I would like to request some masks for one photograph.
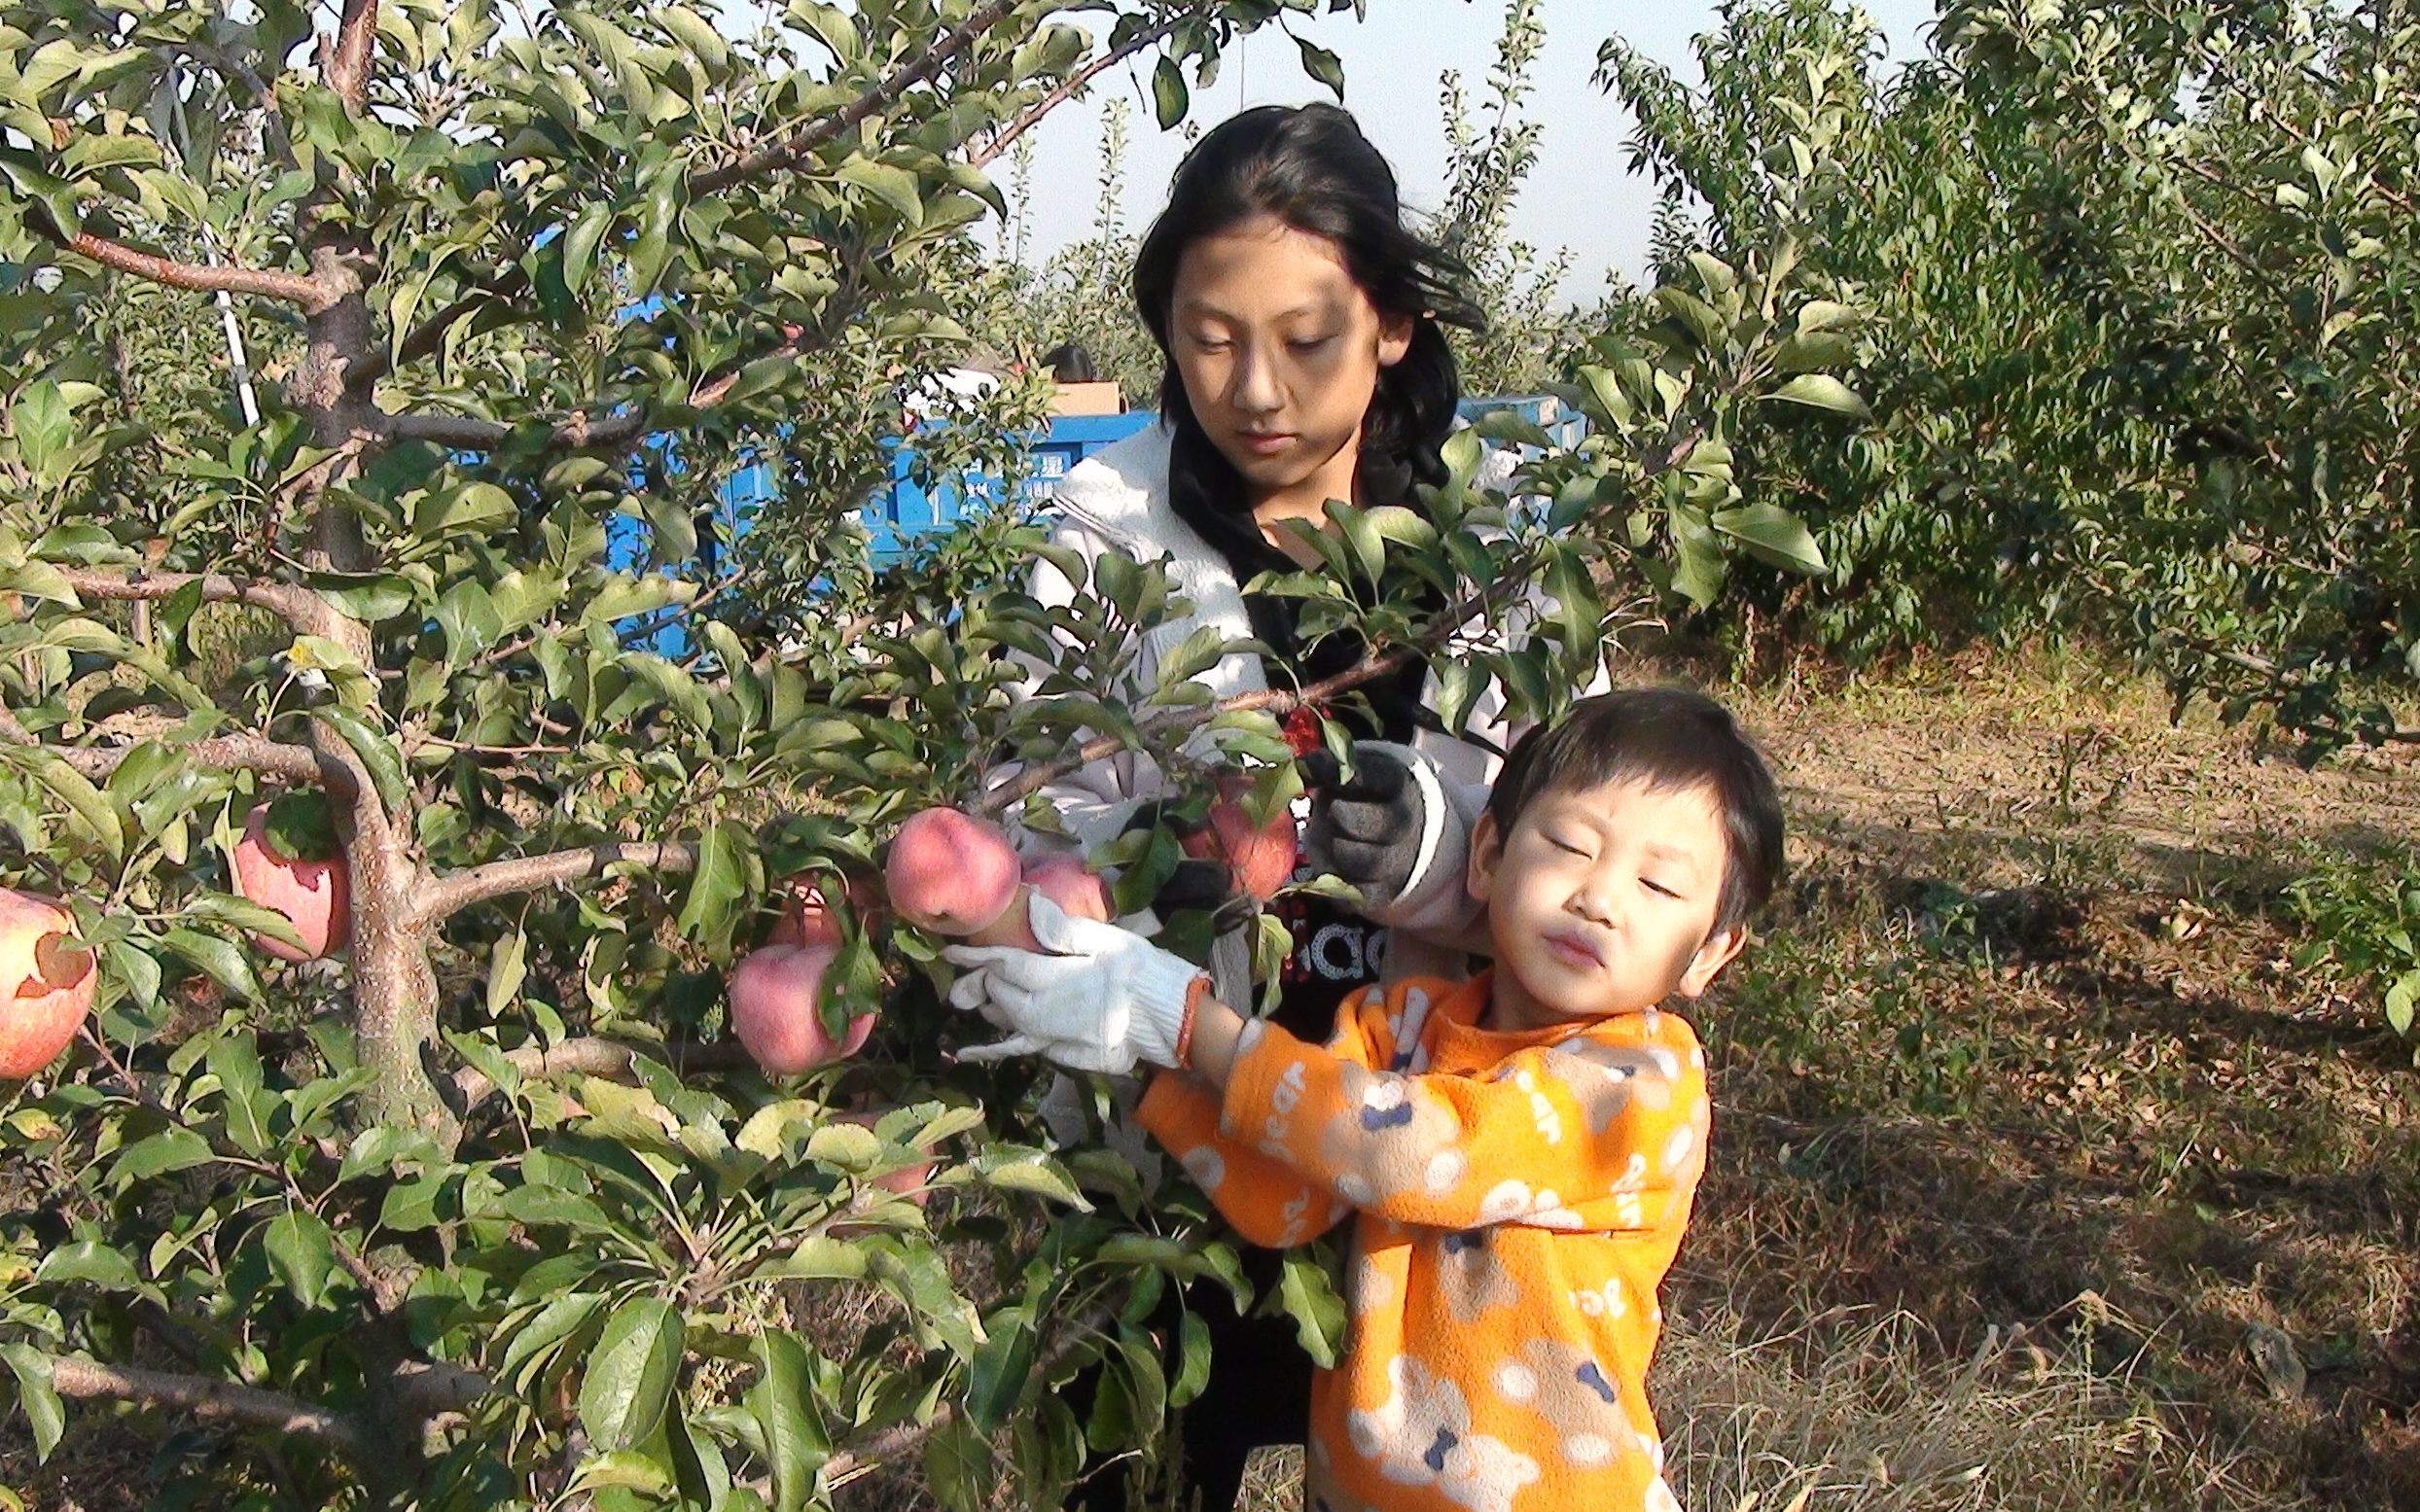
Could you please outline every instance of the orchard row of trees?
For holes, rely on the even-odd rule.
[[[1875,415],[1860,432],[1758,444],[1755,490],[1789,500],[1814,522],[1832,571],[1817,583],[1770,583],[1759,596],[1830,644],[1864,651],[1983,630],[2004,635],[2080,628],[2140,653],[2185,698],[2208,696],[2231,718],[2269,716],[2321,750],[2349,741],[2409,740],[2420,661],[2420,564],[2413,475],[2420,449],[2420,18],[2402,4],[2212,4],[2194,0],[1944,5],[1920,62],[1886,72],[1870,23],[1823,0],[1730,4],[1698,48],[1699,88],[1617,43],[1603,52],[1601,78],[1640,118],[1634,158],[1663,186],[1669,210],[1662,267],[1700,244],[1724,252],[1761,234],[1763,168],[1805,124],[1783,103],[1786,86],[1820,68],[1839,112],[1831,143],[1851,186],[1799,252],[1873,317],[1846,356]]]
[[[1203,1366],[1196,1331],[1156,1340],[1138,1322],[1173,1281],[1236,1274],[1197,1197],[1086,1133],[1062,1143],[1036,1112],[1029,1072],[958,1066],[932,938],[874,917],[874,859],[908,812],[974,799],[997,760],[1025,764],[1005,804],[1081,757],[1138,747],[1209,797],[1223,770],[1258,760],[1263,802],[1288,785],[1287,691],[1203,707],[1183,679],[1225,648],[1189,644],[1143,708],[1121,692],[1134,640],[1171,613],[1156,565],[1109,563],[1050,612],[1020,591],[1043,537],[1010,513],[980,518],[900,572],[872,575],[854,514],[915,378],[963,345],[1004,297],[974,229],[1007,208],[987,170],[1058,102],[1132,59],[1173,121],[1240,35],[1287,25],[1316,0],[791,0],[743,36],[665,0],[531,10],[469,0],[46,1],[0,23],[0,955],[9,1012],[61,1012],[77,1037],[59,1053],[12,1036],[0,1135],[0,1358],[39,1455],[72,1434],[144,1434],[168,1501],[218,1507],[811,1507],[877,1469],[967,1509],[1003,1477],[1048,1505],[1087,1450],[1152,1443]],[[1465,700],[1500,686],[1519,710],[1549,712],[1634,622],[1671,603],[1711,603],[1738,561],[1823,566],[1800,521],[1736,486],[1752,414],[1836,428],[1862,407],[1820,359],[1861,317],[1825,276],[1790,260],[1842,181],[1822,138],[1773,167],[1765,233],[1688,262],[1664,297],[1692,319],[1575,372],[1588,443],[1533,454],[1512,505],[1477,485],[1479,437],[1455,440],[1450,483],[1405,508],[1341,511],[1315,620],[1361,625],[1373,651],[1342,683],[1433,656]],[[1518,654],[1461,654],[1464,622],[1506,617],[1529,583],[1552,588],[1558,613]],[[940,441],[965,460],[1005,454],[1040,396],[1015,384]],[[1181,854],[1164,828],[1108,854],[1122,906],[1149,896]],[[1319,1265],[1298,1259],[1278,1299],[1321,1350],[1341,1320]],[[737,468],[769,467],[778,497],[734,548],[716,499]],[[643,522],[652,559],[609,567],[608,527]],[[1056,667],[1034,701],[1008,698],[1015,652]],[[1055,1389],[1087,1364],[1106,1372],[1082,1419]],[[642,644],[677,620],[694,649],[676,661]]]

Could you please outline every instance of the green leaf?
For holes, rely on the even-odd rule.
[[[1180,67],[1173,56],[1163,53],[1158,59],[1154,72],[1152,84],[1157,122],[1162,131],[1172,129],[1184,121],[1190,102],[1189,90]]]
[[[2408,1034],[2414,1021],[2416,1003],[2420,1003],[2420,969],[2415,969],[2401,976],[2388,990],[2385,996],[2384,1008],[2388,1023],[2400,1034]]]
[[[86,1283],[106,1291],[138,1291],[143,1283],[133,1262],[117,1249],[92,1241],[76,1241],[53,1249],[46,1256],[36,1272],[37,1280],[47,1284]]]
[[[468,530],[492,531],[517,522],[520,510],[511,494],[493,482],[471,481],[453,488],[435,491],[423,498],[414,511],[412,530],[416,536],[431,537]]]
[[[803,1153],[807,1159],[854,1174],[861,1174],[874,1168],[881,1160],[882,1143],[877,1133],[861,1125],[835,1119],[816,1128],[806,1143]]]
[[[324,1297],[337,1267],[333,1234],[317,1213],[296,1208],[281,1213],[267,1224],[263,1246],[273,1273],[304,1308],[315,1308]]]
[[[746,832],[736,821],[723,821],[706,830],[697,841],[698,859],[676,926],[688,937],[711,943],[726,939],[740,915],[736,905],[749,896],[746,859],[751,846]]]
[[[303,943],[292,921],[282,913],[239,897],[214,894],[199,894],[188,900],[185,912],[187,918],[226,925],[238,930],[258,932],[297,948],[302,948]]]
[[[0,569],[0,587],[26,597],[59,604],[71,610],[82,609],[82,601],[64,572],[54,564],[37,559],[29,559],[12,568]],[[198,603],[198,583],[196,583],[196,598]]]
[[[850,158],[837,169],[837,178],[864,190],[892,209],[910,227],[921,226],[923,218],[923,205],[915,176],[899,167],[871,158]]]
[[[457,669],[497,644],[503,633],[502,617],[485,588],[476,580],[465,579],[454,583],[440,600],[432,615],[445,638],[447,667]]]
[[[867,1251],[858,1246],[819,1233],[801,1238],[790,1250],[757,1268],[751,1276],[767,1280],[852,1280],[864,1278],[870,1268]]]
[[[0,1347],[0,1358],[5,1360],[18,1382],[19,1404],[25,1412],[39,1459],[46,1460],[62,1437],[65,1424],[63,1405],[53,1384],[52,1360],[27,1343],[14,1342]]]
[[[1828,571],[1824,556],[1806,526],[1793,513],[1769,502],[1718,511],[1709,520],[1714,529],[1740,542],[1755,556],[1774,566],[1813,576]]]
[[[47,481],[55,481],[52,476],[75,441],[75,424],[59,383],[46,379],[29,384],[9,408],[9,432],[18,440],[18,456],[28,471]]]
[[[987,1504],[992,1481],[990,1456],[987,1443],[975,1425],[962,1417],[953,1417],[934,1430],[925,1443],[924,1467],[928,1486],[946,1512],[978,1512]]]
[[[410,787],[399,749],[362,716],[341,706],[324,705],[311,710],[312,717],[331,727],[356,755],[371,777],[381,803],[390,815],[407,815],[413,806]]]
[[[231,993],[247,1001],[258,1002],[261,996],[261,988],[248,959],[239,948],[223,938],[185,928],[171,928],[160,936],[163,945],[199,969]]]
[[[757,1341],[759,1378],[745,1399],[758,1424],[771,1475],[774,1512],[799,1512],[809,1504],[816,1489],[816,1474],[832,1453],[815,1393],[808,1353],[793,1334],[768,1328]]]
[[[999,1188],[1036,1193],[1065,1204],[1083,1212],[1092,1212],[1091,1205],[1054,1162],[1040,1156],[1029,1156],[993,1164],[980,1161],[972,1164],[985,1183]]]
[[[1346,1327],[1346,1312],[1334,1288],[1326,1269],[1311,1249],[1299,1248],[1284,1253],[1278,1293],[1285,1312],[1296,1320],[1299,1341],[1306,1354],[1322,1368],[1335,1368]]]
[[[165,1174],[210,1163],[214,1157],[207,1143],[195,1131],[174,1126],[121,1149],[110,1169],[110,1178],[121,1189]]]
[[[593,266],[597,247],[614,220],[613,206],[600,202],[591,205],[581,214],[564,236],[562,274],[566,287],[575,297],[584,286]]]
[[[1798,334],[1808,335],[1850,329],[1862,323],[1863,313],[1850,305],[1824,299],[1810,299],[1796,312],[1796,329]]]
[[[1212,1344],[1207,1324],[1198,1313],[1189,1310],[1181,1316],[1179,1335],[1179,1370],[1169,1389],[1168,1401],[1172,1407],[1182,1407],[1196,1398],[1207,1384],[1212,1361]]]
[[[592,1292],[574,1291],[550,1299],[511,1335],[497,1372],[498,1380],[525,1392],[531,1384],[518,1378],[523,1366],[548,1354],[551,1350],[576,1335],[602,1308],[604,1299]]]
[[[340,614],[373,625],[408,612],[418,602],[419,594],[411,579],[398,574],[350,574],[317,573],[304,575],[307,584]]]
[[[272,856],[288,861],[316,862],[333,860],[341,853],[341,841],[337,831],[333,804],[324,791],[315,788],[286,792],[270,802],[263,820],[264,843]]]
[[[127,829],[120,810],[101,790],[55,753],[39,747],[0,746],[0,755],[29,774],[62,803],[78,827],[103,848],[114,862],[124,860]]]
[[[1763,397],[1768,400],[1792,403],[1857,419],[1870,418],[1870,412],[1862,399],[1836,378],[1821,373],[1805,373],[1792,379]]]
[[[502,1018],[516,1002],[526,975],[527,935],[517,927],[509,930],[497,939],[491,949],[486,990],[486,1007],[491,1018]]]
[[[1345,85],[1343,68],[1336,54],[1298,35],[1296,40],[1302,66],[1306,74],[1330,89],[1340,102],[1344,98]]]
[[[1035,1362],[1038,1341],[1031,1306],[1020,1304],[995,1313],[987,1321],[988,1340],[977,1354],[970,1370],[965,1405],[976,1425],[987,1435],[1007,1425],[1021,1398]]]
[[[249,1038],[231,1034],[218,1037],[209,1043],[205,1064],[219,1081],[226,1124],[230,1137],[248,1154],[259,1155],[267,1153],[269,1142],[260,1109],[264,1085],[264,1072],[257,1051]]]
[[[695,13],[679,6],[667,6],[655,12],[655,18],[710,71],[719,71],[729,63],[730,55],[729,46],[711,24]]]
[[[579,1398],[579,1417],[595,1446],[606,1451],[631,1448],[656,1434],[669,1403],[683,1357],[686,1332],[681,1315],[661,1298],[640,1297],[624,1304],[612,1315],[589,1355]]]
[[[103,947],[103,957],[107,969],[123,989],[126,998],[139,1005],[158,1002],[162,980],[162,972],[157,959],[149,951],[129,941],[111,941]]]

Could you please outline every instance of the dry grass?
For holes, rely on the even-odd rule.
[[[2237,1484],[2229,1457],[2191,1445],[2168,1431],[2160,1404],[2141,1380],[1993,1331],[1963,1363],[1947,1358],[1932,1327],[1911,1314],[1856,1308],[1818,1313],[1780,1328],[1752,1326],[1739,1311],[1725,1306],[1680,1320],[1664,1343],[1653,1385],[1668,1427],[1667,1448],[1684,1503],[1699,1509],[1863,1509],[1867,1512],[1947,1512],[1990,1508],[2017,1512],[2065,1512],[2081,1508],[2277,1508],[2289,1504]]]
[[[2146,1383],[1994,1331],[1964,1362],[1946,1358],[1935,1331],[1912,1314],[1842,1307],[1804,1316],[1780,1328],[1753,1326],[1737,1308],[1720,1306],[1675,1322],[1662,1345],[1651,1386],[1667,1430],[1667,1450],[1682,1503],[1700,1512],[2072,1512],[2083,1508],[2281,1512],[2297,1504],[2242,1484],[2231,1456],[2197,1447],[2170,1431],[2160,1403]],[[1294,1512],[1300,1502],[1300,1451],[1270,1450],[1256,1457],[1245,1484],[1241,1512]]]

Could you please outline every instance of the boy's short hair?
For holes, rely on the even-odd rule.
[[[1767,901],[1783,865],[1783,816],[1778,788],[1760,751],[1722,704],[1698,691],[1676,688],[1632,688],[1583,698],[1554,725],[1534,727],[1513,745],[1486,805],[1500,838],[1507,838],[1519,815],[1547,792],[1590,789],[1628,778],[1660,791],[1704,787],[1714,793],[1726,839],[1723,883],[1713,929],[1718,932],[1743,925]]]

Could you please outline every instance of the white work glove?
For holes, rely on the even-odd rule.
[[[959,1059],[979,1062],[1035,1053],[1072,1070],[1124,1074],[1140,1063],[1174,1068],[1188,995],[1201,968],[1115,925],[1069,916],[1038,892],[1031,895],[1029,924],[1041,953],[1009,947],[950,946],[943,954],[967,971],[951,986],[951,1002],[1010,1032],[1005,1039],[960,1052]]]

